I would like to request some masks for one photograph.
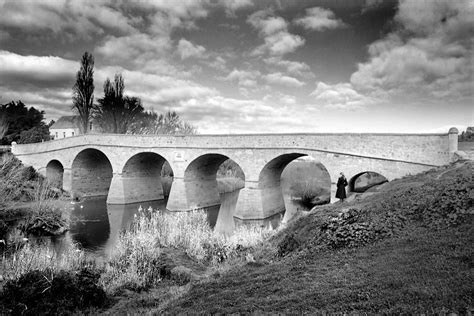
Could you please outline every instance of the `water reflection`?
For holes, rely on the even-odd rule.
[[[56,239],[53,243],[55,250],[64,249],[74,243],[83,249],[99,256],[105,255],[111,251],[116,243],[121,232],[130,228],[135,216],[139,212],[139,208],[146,209],[151,208],[155,210],[159,210],[166,211],[166,200],[153,201],[122,205],[106,204],[106,197],[95,197],[86,199],[72,205],[70,230],[63,236]],[[222,233],[231,234],[235,227],[242,225],[255,225],[276,228],[280,222],[282,217],[280,214],[265,220],[253,221],[242,221],[233,217],[233,212],[228,210],[227,203],[223,203],[224,207],[216,206],[210,207],[206,209],[208,221],[211,227]]]
[[[166,204],[166,200],[153,201],[122,205],[106,204],[106,197],[97,197],[95,198],[88,198],[81,202],[74,204],[71,216],[72,220],[69,232],[65,235],[69,235],[71,241],[77,244],[83,249],[100,254],[104,254],[113,247],[121,231],[128,229],[133,221],[135,214],[137,214],[140,207],[147,210],[150,206],[154,209],[164,209]]]

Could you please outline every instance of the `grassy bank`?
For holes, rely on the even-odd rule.
[[[320,206],[302,214],[277,232],[243,227],[230,237],[218,234],[209,227],[205,213],[200,211],[170,214],[148,211],[137,216],[132,229],[121,235],[116,247],[102,264],[88,262],[81,251],[76,249],[63,253],[63,258],[43,250],[23,248],[18,251],[18,259],[5,268],[14,271],[5,296],[11,313],[11,301],[18,306],[28,305],[30,311],[44,311],[44,304],[50,304],[49,312],[64,312],[63,298],[54,300],[53,280],[68,280],[79,289],[69,300],[78,302],[79,311],[109,314],[166,313],[177,314],[242,313],[286,313],[290,314],[331,312],[338,313],[381,313],[400,314],[453,312],[457,314],[468,313],[473,307],[474,287],[474,254],[472,162],[464,162],[387,183],[377,191],[361,195],[351,202]],[[79,290],[90,288],[102,300],[79,300],[85,294]],[[35,281],[38,272],[49,282],[37,282],[28,288],[25,276]],[[28,259],[36,256],[41,264],[29,263]],[[25,294],[20,289],[34,289]],[[21,292],[20,300],[12,294]],[[27,295],[35,295],[35,300],[29,300]],[[38,307],[32,306],[33,302],[38,302]]]
[[[472,163],[463,163],[395,181],[384,186],[383,190],[357,202],[320,207],[292,223],[254,253],[256,262],[234,268],[217,279],[195,285],[187,293],[164,309],[168,313],[258,313],[263,312],[296,313],[344,312],[373,313],[441,313],[445,311],[464,313],[472,310],[474,293],[473,254],[474,240],[472,198]]]
[[[244,257],[273,232],[262,228],[240,228],[230,237],[216,233],[210,227],[204,210],[171,214],[167,212],[149,210],[140,212],[135,219],[131,229],[121,234],[115,247],[104,261],[99,262],[90,260],[83,251],[74,246],[60,253],[54,252],[50,246],[29,246],[21,247],[11,255],[4,257],[0,268],[0,277],[8,281],[4,287],[9,301],[0,300],[7,307],[1,312],[14,314],[21,311],[16,306],[24,306],[35,313],[43,313],[47,310],[52,313],[61,313],[66,312],[61,304],[63,297],[59,301],[54,298],[54,288],[43,284],[31,283],[24,277],[41,275],[48,280],[49,284],[58,279],[62,283],[66,274],[67,280],[78,283],[77,287],[82,288],[81,280],[70,279],[86,270],[96,277],[89,283],[104,299],[100,302],[94,300],[80,303],[83,308],[104,308],[109,302],[108,298],[117,301],[125,295],[133,294],[138,295],[151,289],[175,289],[182,293],[184,288],[189,288],[189,283],[208,278],[212,274],[220,273],[228,267],[242,261]],[[67,297],[73,301],[78,299],[75,295],[83,295],[80,290]],[[75,311],[75,307],[68,306],[68,311]]]
[[[61,191],[52,187],[46,179],[30,167],[26,167],[17,159],[12,155],[6,155],[0,165],[0,251],[14,251],[19,241],[31,234],[36,235],[59,235],[63,233],[68,229],[69,217],[69,212],[64,211],[64,201]]]

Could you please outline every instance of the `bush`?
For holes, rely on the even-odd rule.
[[[297,182],[292,185],[290,189],[293,200],[297,200],[300,204],[306,208],[310,209],[317,205],[328,204],[330,199],[330,194],[325,188],[319,187],[317,183],[313,181],[308,181],[304,182]]]
[[[450,228],[473,219],[474,211],[470,206],[469,187],[470,183],[469,176],[464,174],[458,174],[456,177],[432,181],[418,187],[402,189],[388,196],[381,202],[366,209],[351,209],[323,223],[320,228],[323,233],[324,243],[331,248],[350,247],[355,247],[366,244],[397,233],[404,227],[409,224],[436,229]]]
[[[100,307],[105,305],[107,301],[105,293],[98,284],[99,272],[89,269],[82,269],[78,273],[63,271],[41,270],[30,271],[24,274],[16,280],[7,282],[4,288],[0,301],[3,308],[0,312],[18,315],[62,314],[91,307]]]
[[[277,254],[279,257],[283,257],[293,252],[300,247],[300,243],[295,237],[293,234],[290,234],[285,236],[283,240],[278,244],[278,250]]]

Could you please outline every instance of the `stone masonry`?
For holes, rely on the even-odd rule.
[[[157,135],[153,136],[90,134],[34,144],[12,144],[12,151],[24,164],[32,166],[56,182],[62,171],[62,184],[64,189],[78,195],[108,195],[107,202],[111,204],[124,204],[164,198],[160,175],[162,164],[167,161],[173,170],[174,178],[167,206],[171,212],[221,204],[217,188],[216,173],[220,164],[229,157],[240,166],[245,176],[245,186],[233,200],[235,205],[232,206],[234,216],[243,219],[263,219],[280,212],[285,208],[280,183],[280,176],[286,165],[298,157],[311,156],[326,167],[334,186],[340,172],[344,172],[347,178],[367,171],[379,173],[389,180],[410,174],[414,174],[437,166],[449,163],[457,149],[457,129],[451,129],[447,134],[263,134],[241,135],[195,135],[179,136]]]

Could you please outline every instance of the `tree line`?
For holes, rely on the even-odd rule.
[[[108,77],[103,84],[103,96],[94,103],[94,56],[86,51],[80,59],[80,68],[76,75],[76,80],[72,89],[72,110],[79,118],[80,123],[79,127],[82,133],[89,133],[91,121],[100,132],[108,133],[129,134],[196,134],[196,128],[192,125],[183,121],[175,111],[168,111],[162,115],[152,110],[146,112],[139,97],[125,95],[125,82],[123,76],[119,73],[115,75],[112,82]],[[47,124],[44,120],[44,112],[31,107],[27,107],[22,101],[12,101],[6,104],[0,105],[0,145],[8,145],[12,142],[23,143],[31,143],[51,140],[49,129],[55,122],[51,121]]]
[[[145,111],[139,97],[125,95],[125,82],[123,77],[120,73],[116,74],[112,82],[108,77],[103,84],[103,97],[98,99],[94,104],[94,57],[90,53],[85,52],[81,59],[81,65],[79,70],[76,75],[76,82],[73,87],[73,103],[72,108],[78,114],[81,124],[81,133],[89,133],[91,121],[99,127],[100,131],[107,133],[130,134],[195,134],[196,128],[190,124],[183,121],[176,112],[169,111],[164,114],[159,114],[153,111]]]

